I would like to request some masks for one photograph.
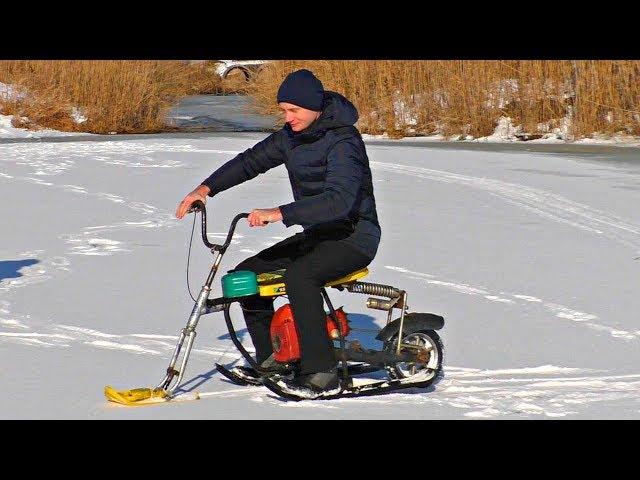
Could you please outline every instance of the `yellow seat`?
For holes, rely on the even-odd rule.
[[[277,296],[286,294],[285,284],[283,280],[286,269],[258,274],[257,277],[260,296],[270,297],[273,296]],[[325,284],[325,287],[335,286],[345,284],[352,283],[361,278],[365,277],[368,273],[368,269],[366,267],[332,281]]]

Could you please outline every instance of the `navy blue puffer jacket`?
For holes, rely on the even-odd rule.
[[[286,165],[293,193],[294,201],[279,207],[283,216],[283,222],[287,227],[299,223],[307,233],[322,232],[330,237],[332,231],[345,232],[340,237],[371,257],[375,256],[381,236],[381,231],[377,216],[371,173],[364,143],[358,130],[353,126],[359,117],[355,106],[343,96],[335,92],[325,91],[323,109],[319,118],[302,132],[293,132],[288,124],[262,141],[238,155],[218,169],[202,183],[211,189],[209,197],[228,189],[282,164]]]

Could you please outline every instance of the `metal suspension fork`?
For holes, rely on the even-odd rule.
[[[407,304],[407,299],[408,295],[406,291],[404,291],[402,296],[403,300],[403,308],[401,308],[401,314],[399,330],[398,335],[398,342],[396,355],[400,355],[401,346],[401,342],[403,330],[403,324],[404,320],[405,312],[406,309],[404,308]]]
[[[342,352],[342,362],[343,378],[350,384],[347,386],[351,386],[351,380],[348,374],[347,358],[346,351],[345,339],[344,334],[341,323],[336,315],[335,310],[330,300],[325,288],[322,288],[322,294],[324,299],[328,306],[332,317],[337,327],[339,334],[340,347]]]
[[[181,382],[185,372],[187,363],[196,337],[196,328],[200,318],[206,305],[206,301],[211,290],[211,285],[219,267],[223,254],[219,251],[217,256],[206,280],[195,303],[186,325],[182,330],[177,344],[167,370],[165,377],[156,388],[161,388],[171,393],[174,391]],[[174,369],[185,340],[187,340],[186,347],[179,370]],[[177,374],[178,376],[172,387],[169,387]]]

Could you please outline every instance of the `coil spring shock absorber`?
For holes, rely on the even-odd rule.
[[[372,295],[383,296],[390,298],[396,298],[402,295],[401,290],[391,286],[386,285],[363,282],[355,282],[347,286],[348,291],[355,293],[359,293]]]
[[[387,325],[391,322],[392,314],[394,308],[399,308],[401,311],[400,323],[399,327],[398,338],[402,338],[405,313],[409,308],[407,304],[407,292],[391,286],[364,282],[355,282],[346,286],[347,290],[354,293],[360,293],[372,295],[376,295],[389,298],[389,300],[385,300],[381,298],[369,297],[366,304],[368,308],[387,311]],[[400,355],[401,343],[398,340],[397,354]]]
[[[395,306],[403,295],[404,292],[394,287],[386,285],[363,282],[356,282],[347,286],[348,291],[355,293],[359,293],[384,297],[386,297],[390,300],[386,300],[379,298],[370,297],[367,301],[367,307],[375,309],[389,311]]]

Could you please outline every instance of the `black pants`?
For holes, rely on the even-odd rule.
[[[301,356],[300,373],[305,374],[328,370],[336,365],[333,350],[333,344],[327,335],[324,302],[321,291],[325,283],[336,279],[365,267],[373,260],[367,255],[346,242],[329,238],[317,238],[301,232],[278,243],[243,261],[237,266],[235,270],[250,270],[257,274],[279,269],[286,268],[284,279],[286,290],[298,330]],[[273,353],[270,338],[270,324],[274,312],[273,298],[265,297],[242,302],[245,321],[256,351],[256,360],[260,364]],[[253,312],[248,310],[267,310]]]

